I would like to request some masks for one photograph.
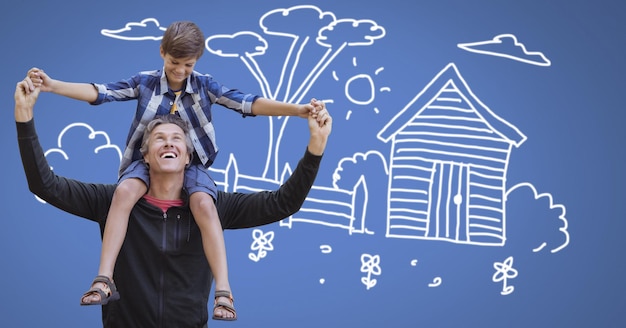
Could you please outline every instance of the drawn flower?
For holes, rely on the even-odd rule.
[[[251,251],[257,251],[257,253],[249,253],[249,258],[256,262],[263,258],[267,255],[267,251],[271,251],[274,249],[272,243],[271,243],[274,237],[274,232],[270,231],[266,233],[259,229],[254,229],[252,233],[253,241],[251,247]]]
[[[496,261],[493,265],[496,271],[491,279],[495,282],[503,281],[509,278],[515,278],[518,274],[517,270],[512,267],[513,263],[513,257],[511,256],[501,263]]]
[[[361,257],[361,261],[362,265],[360,271],[377,275],[380,275],[382,271],[379,265],[380,263],[380,256],[378,255],[373,256],[369,254],[362,254]]]
[[[513,268],[513,257],[511,256],[502,262],[496,262],[492,265],[496,271],[492,277],[492,281],[497,282],[503,281],[503,288],[501,292],[502,295],[506,295],[511,294],[514,290],[514,286],[510,285],[511,286],[507,285],[507,280],[517,277],[518,271]]]
[[[367,276],[361,278],[361,282],[369,289],[375,286],[378,280],[372,278],[372,275],[379,275],[383,272],[380,267],[380,256],[378,255],[373,256],[369,254],[361,254],[361,261],[362,265],[359,271],[367,273]]]

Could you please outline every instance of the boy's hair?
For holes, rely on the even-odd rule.
[[[173,114],[168,114],[166,115],[158,116],[154,119],[148,123],[144,131],[143,138],[140,150],[141,154],[144,156],[148,153],[149,145],[150,135],[154,129],[158,126],[162,124],[174,124],[180,127],[183,131],[185,135],[187,151],[191,159],[193,155],[194,150],[193,145],[189,136],[189,124],[177,115]]]
[[[169,25],[164,34],[161,41],[161,47],[164,54],[168,54],[175,58],[200,58],[203,53],[205,45],[204,46],[205,41],[203,33],[197,25],[190,21],[177,21]]]

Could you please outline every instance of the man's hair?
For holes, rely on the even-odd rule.
[[[190,21],[177,21],[169,25],[164,34],[161,41],[161,47],[164,54],[168,54],[175,58],[200,58],[204,50],[204,43],[205,41],[203,33],[197,25]]]
[[[141,154],[144,156],[148,153],[149,147],[150,136],[153,130],[158,126],[162,124],[174,124],[180,127],[184,132],[186,141],[187,151],[191,159],[194,150],[193,145],[189,136],[189,125],[181,118],[177,115],[173,114],[168,114],[166,115],[158,116],[154,119],[148,123],[144,131],[143,138],[140,150]]]

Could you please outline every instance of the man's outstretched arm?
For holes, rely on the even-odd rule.
[[[115,185],[108,185],[85,183],[56,175],[50,168],[38,139],[34,121],[34,108],[39,92],[39,88],[33,88],[28,78],[17,83],[15,94],[15,115],[18,143],[23,165],[30,191],[50,204],[66,212],[94,220],[98,220],[106,215]]]
[[[322,109],[308,118],[310,137],[307,149],[290,177],[276,190],[251,193],[235,193],[219,192],[216,205],[224,229],[234,229],[255,227],[279,221],[297,212],[301,207],[316,178],[319,167],[332,127],[332,118],[321,103]]]

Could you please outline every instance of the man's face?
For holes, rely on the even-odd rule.
[[[149,164],[150,171],[154,173],[175,173],[184,172],[186,166],[190,161],[187,149],[186,138],[184,132],[179,126],[169,123],[157,125],[149,136],[149,142],[148,151],[144,158],[145,162]]]
[[[183,83],[192,72],[198,59],[194,57],[184,58],[175,58],[168,54],[164,54],[162,51],[161,55],[164,61],[164,68],[165,72],[170,88],[176,90],[182,88]]]

